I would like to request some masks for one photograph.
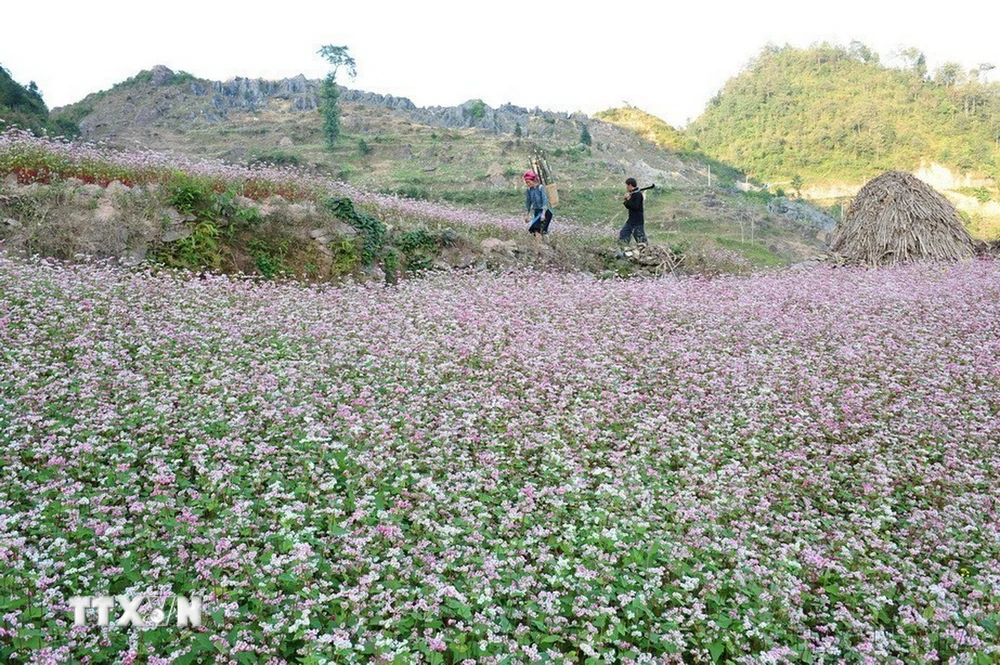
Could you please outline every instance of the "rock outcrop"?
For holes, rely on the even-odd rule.
[[[450,129],[473,128],[500,134],[516,133],[519,128],[522,135],[552,138],[562,129],[571,138],[579,134],[579,123],[589,121],[584,114],[556,113],[506,104],[494,108],[479,100],[470,100],[458,106],[417,107],[409,98],[351,89],[340,86],[340,98],[342,102],[379,106],[401,113],[410,120],[426,125]],[[181,76],[163,65],[157,65],[150,71],[149,84],[155,88],[177,87],[180,94],[206,99],[207,103],[201,111],[192,113],[190,119],[217,122],[227,117],[230,111],[255,112],[269,108],[280,102],[282,107],[295,111],[311,111],[320,108],[321,81],[308,79],[304,75],[273,81],[257,78],[238,77],[225,81],[211,81]],[[127,102],[134,105],[135,121],[140,124],[149,124],[163,116],[172,105],[161,98],[141,105],[132,95]],[[82,125],[85,130],[90,126],[86,121]]]

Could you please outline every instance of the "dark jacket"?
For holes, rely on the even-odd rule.
[[[629,199],[622,203],[629,211],[627,224],[632,225],[644,224],[643,194],[635,189]]]

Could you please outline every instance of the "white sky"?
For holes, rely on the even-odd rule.
[[[0,62],[20,83],[36,82],[50,108],[70,103],[159,64],[217,81],[239,76],[273,79],[301,75],[320,79],[329,68],[316,52],[322,44],[346,45],[357,61],[358,75],[353,82],[341,74],[337,81],[349,87],[408,97],[419,106],[454,105],[478,97],[493,107],[508,102],[522,106],[589,114],[627,102],[679,126],[698,116],[709,99],[768,43],[805,47],[824,40],[843,45],[858,39],[879,53],[885,63],[895,49],[914,46],[925,52],[930,71],[949,60],[969,68],[986,61],[997,65],[992,81],[1000,76],[1000,3],[990,0],[927,4],[935,11],[919,10],[921,3],[844,0],[819,3],[775,1],[729,3],[716,1],[592,3],[549,0],[530,2],[337,0],[261,2],[98,0],[87,2],[60,0],[43,6],[28,2],[4,0],[0,9]]]

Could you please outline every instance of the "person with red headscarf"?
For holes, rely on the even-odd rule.
[[[531,170],[524,172],[523,179],[527,188],[526,193],[525,205],[527,213],[525,220],[529,225],[528,231],[537,237],[548,235],[549,227],[553,214],[545,187],[541,185],[539,177]]]

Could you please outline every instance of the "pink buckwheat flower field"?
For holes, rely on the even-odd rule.
[[[0,257],[0,660],[15,662],[554,662],[558,663],[765,662],[998,662],[1000,645],[1000,263],[987,260],[880,270],[822,269],[710,280],[604,281],[569,274],[438,275],[389,288],[319,287],[218,277],[194,278]],[[124,627],[75,624],[70,597],[115,595],[198,596],[205,602],[202,627]]]
[[[139,187],[169,183],[174,177],[184,176],[201,180],[220,193],[227,190],[258,201],[277,195],[289,201],[315,200],[325,196],[348,196],[357,203],[373,208],[385,216],[403,216],[412,222],[489,229],[523,233],[526,228],[519,215],[501,215],[457,206],[439,201],[431,202],[360,190],[345,183],[295,167],[256,166],[248,167],[210,160],[197,160],[145,150],[124,151],[97,144],[65,141],[35,136],[19,129],[9,129],[0,133],[0,177],[13,175],[20,184],[45,183],[71,178],[90,184],[105,186],[116,181],[128,187]],[[592,238],[600,234],[597,230],[561,216],[560,234],[572,237]]]

